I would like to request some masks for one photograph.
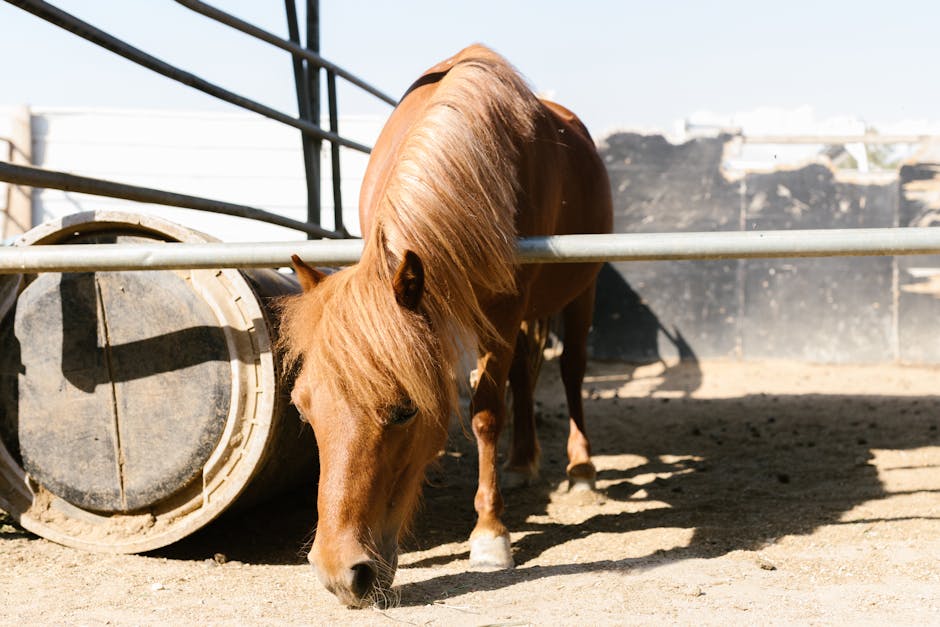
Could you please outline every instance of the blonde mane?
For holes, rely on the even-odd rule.
[[[453,380],[461,348],[468,337],[496,335],[483,312],[480,297],[515,293],[515,214],[520,193],[517,168],[522,147],[533,138],[541,105],[508,62],[484,47],[474,46],[460,53],[406,134],[385,188],[377,191],[372,223],[361,262],[326,279],[315,289],[282,304],[282,344],[288,365],[304,358],[317,381],[334,387],[348,402],[363,410],[394,402],[396,395],[407,394],[419,408],[430,412],[456,403],[455,386],[441,385],[442,379]],[[408,249],[418,254],[425,271],[425,292],[417,313],[397,304],[391,287],[393,274]]]

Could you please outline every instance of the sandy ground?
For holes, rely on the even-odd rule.
[[[401,604],[391,609],[347,610],[320,587],[303,557],[313,523],[312,490],[279,500],[277,504],[231,515],[172,547],[143,556],[96,555],[62,547],[25,533],[0,514],[0,624],[371,624],[375,625],[774,624],[940,624],[940,397],[936,396],[939,369],[894,366],[828,367],[769,362],[751,363],[708,362],[672,367],[592,363],[585,391],[601,491],[597,496],[570,495],[564,491],[564,407],[555,365],[548,362],[538,392],[543,451],[543,478],[533,486],[508,493],[506,521],[512,531],[517,569],[494,574],[466,572],[476,470],[474,448],[458,431],[432,480],[395,582]]]

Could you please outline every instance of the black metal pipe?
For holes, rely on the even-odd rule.
[[[327,230],[317,225],[295,220],[253,207],[170,192],[74,175],[66,173],[0,162],[0,181],[32,187],[45,188],[124,199],[139,202],[192,209],[251,219],[293,229],[318,237],[337,239],[349,237],[343,233]]]
[[[180,4],[196,12],[289,52],[296,57],[300,57],[335,74],[385,102],[393,106],[397,105],[397,100],[333,63],[325,59],[315,52],[302,47],[292,36],[288,41],[218,9],[198,0],[175,0]]]
[[[320,142],[314,143],[312,139],[305,134],[301,134],[301,141],[304,161],[307,195],[307,218],[309,222],[320,224]],[[310,103],[307,97],[308,90],[306,85],[307,77],[304,68],[303,60],[297,56],[293,56],[292,61],[299,115],[303,119],[319,125],[319,120],[313,119],[310,109]],[[285,6],[289,36],[291,41],[299,45],[299,28],[295,0],[285,0]]]
[[[334,230],[339,232],[348,233],[343,223],[343,212],[341,188],[341,178],[339,145],[331,144],[331,160],[332,188],[334,208]],[[336,82],[336,75],[330,70],[326,70],[327,80],[328,108],[330,131],[338,134],[338,112]]]
[[[307,61],[305,65],[306,85],[306,96],[309,103],[310,122],[321,127],[320,86],[320,66]],[[319,56],[319,0],[306,0],[306,49]],[[312,139],[312,152],[316,155],[317,165],[316,169],[317,179],[317,201],[314,207],[308,207],[308,221],[319,224],[321,220],[321,212],[322,196],[320,192],[320,162],[322,142],[316,139]]]
[[[227,102],[296,128],[314,137],[336,143],[366,153],[372,151],[369,147],[322,130],[317,126],[307,121],[297,119],[255,101],[245,98],[209,82],[195,75],[177,68],[132,46],[56,7],[41,0],[4,0],[9,3],[146,68]]]
[[[321,117],[320,96],[321,87],[320,82],[320,65],[307,61],[306,66],[308,95],[310,103],[310,110],[313,122],[319,125]],[[319,17],[319,0],[306,0],[306,49],[315,55],[319,55],[320,46]]]

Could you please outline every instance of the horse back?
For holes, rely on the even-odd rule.
[[[403,143],[416,120],[422,117],[429,101],[439,87],[440,82],[459,59],[461,55],[456,55],[433,66],[424,72],[406,91],[384,126],[374,146],[364,176],[359,199],[359,212],[361,233],[365,236],[369,234],[374,213],[378,205],[377,194],[381,194],[391,177]]]
[[[518,180],[516,206],[506,208],[514,212],[516,235],[521,236],[597,233],[609,233],[612,227],[611,195],[605,167],[587,130],[575,114],[559,104],[541,99],[532,137],[519,139],[515,176]],[[379,207],[383,191],[390,181],[403,146],[416,122],[420,121],[448,73],[465,57],[492,53],[478,47],[471,47],[431,68],[411,85],[385,125],[376,143],[366,171],[360,193],[360,224],[364,238],[370,236],[375,212]],[[526,318],[538,317],[556,312],[590,286],[595,278],[601,264],[542,264],[522,266],[517,271],[518,294],[515,300],[523,306]],[[482,302],[493,294],[479,293]]]
[[[612,230],[612,200],[606,169],[586,128],[576,115],[559,104],[543,100],[544,118],[538,125],[536,139],[523,154],[520,166],[520,191],[517,218],[518,236],[608,233]],[[592,286],[601,265],[597,263],[535,264],[520,268],[519,279],[520,297],[524,299],[527,320],[555,313]]]

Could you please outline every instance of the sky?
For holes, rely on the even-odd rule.
[[[766,107],[810,107],[816,117],[857,116],[876,127],[906,120],[940,121],[940,83],[938,79],[940,3],[928,1],[748,1],[478,0],[469,3],[438,0],[321,0],[321,54],[397,98],[426,68],[473,42],[486,43],[508,58],[538,91],[578,112],[596,137],[620,128],[668,131],[695,111],[726,114]],[[232,111],[232,106],[154,74],[6,3],[0,3],[0,105],[69,106]],[[295,115],[296,103],[289,55],[204,18],[171,0],[51,0],[53,4],[162,59],[238,93]],[[210,0],[210,4],[286,37],[284,3],[274,0]],[[389,107],[347,86],[340,86],[340,114],[388,114]]]

